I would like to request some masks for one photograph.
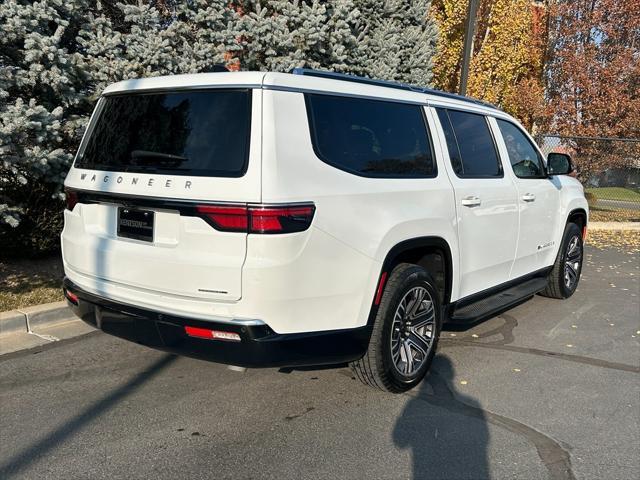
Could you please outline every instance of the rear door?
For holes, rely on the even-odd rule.
[[[515,256],[518,232],[517,192],[511,178],[505,175],[497,151],[494,139],[486,117],[480,114],[444,108],[435,108],[440,126],[440,143],[444,146],[447,171],[455,192],[460,259],[460,298],[482,291],[507,281]]]
[[[104,97],[100,101],[88,132],[64,185],[77,202],[72,211],[65,212],[65,228],[63,232],[63,252],[65,267],[76,280],[98,287],[104,281],[164,295],[215,300],[238,300],[241,296],[241,272],[246,253],[247,230],[238,227],[247,203],[260,202],[260,90],[219,88],[210,90],[135,92]]]
[[[520,230],[517,250],[511,278],[517,278],[553,264],[558,247],[555,243],[557,219],[559,212],[560,190],[546,174],[542,155],[533,142],[523,130],[513,122],[501,119],[492,119],[495,123],[499,148],[505,165],[510,165],[509,169],[518,190],[518,202],[520,214]]]

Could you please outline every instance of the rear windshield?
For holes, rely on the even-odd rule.
[[[239,177],[246,172],[249,151],[251,92],[246,90],[193,91],[109,96],[103,98],[96,124],[76,162],[76,167],[82,168],[123,172],[158,173],[177,175],[189,175]]]

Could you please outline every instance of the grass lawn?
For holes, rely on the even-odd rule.
[[[620,187],[605,187],[601,188],[586,188],[585,191],[594,195],[596,198],[606,200],[612,200],[625,201],[640,202],[640,195],[639,190]]]
[[[60,254],[49,258],[34,260],[0,261],[0,312],[40,304],[63,300],[61,285],[64,274]]]

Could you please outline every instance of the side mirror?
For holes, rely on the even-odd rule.
[[[552,153],[554,152],[548,154],[547,160],[548,172],[549,175],[566,175],[572,173],[574,170],[573,164],[569,155],[561,153]]]

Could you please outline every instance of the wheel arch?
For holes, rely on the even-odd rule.
[[[575,208],[569,212],[566,223],[575,223],[582,229],[587,226],[588,218],[587,212],[582,208]]]
[[[431,236],[425,236],[405,240],[396,244],[388,251],[382,264],[380,276],[390,273],[397,264],[406,262],[422,266],[433,276],[441,296],[442,304],[450,303],[453,283],[453,263],[451,249],[447,241],[441,237]]]

